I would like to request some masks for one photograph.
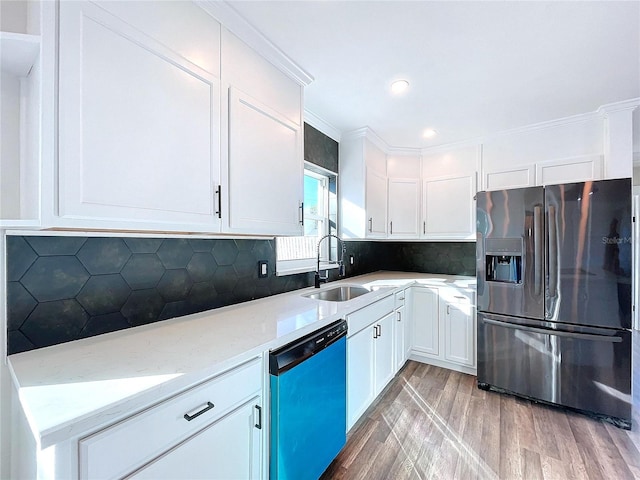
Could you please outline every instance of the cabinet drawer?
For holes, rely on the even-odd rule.
[[[394,295],[389,295],[389,296],[352,313],[347,316],[348,328],[349,336],[355,334],[372,323],[378,320],[393,311],[394,307]]]
[[[115,425],[83,439],[79,441],[80,479],[104,479],[121,477],[148,461],[156,457],[186,437],[195,433],[261,390],[262,386],[262,360],[257,358],[230,371],[150,408]]]
[[[396,292],[394,296],[395,302],[395,309],[398,309],[405,305],[405,298],[406,290],[403,290],[399,292]]]
[[[445,290],[447,296],[446,300],[453,303],[457,303],[467,305],[475,305],[475,293],[471,291],[463,291],[455,289]]]

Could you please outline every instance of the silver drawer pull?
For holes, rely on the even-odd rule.
[[[186,413],[185,412],[184,417],[187,421],[191,421],[201,415],[215,407],[214,406],[214,404],[208,401],[206,405],[206,406],[192,414]]]
[[[464,296],[454,296],[454,298],[463,299],[463,300],[467,300],[468,298]]]

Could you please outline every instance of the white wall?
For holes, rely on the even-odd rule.
[[[640,185],[640,108],[637,108],[633,113],[633,157],[634,161],[633,176],[633,185]]]
[[[5,238],[4,231],[0,230],[0,300],[1,298],[0,307],[0,350],[2,355],[0,361],[0,478],[5,479],[10,478],[10,472],[11,464],[10,460],[11,448],[10,437],[11,426],[10,422],[11,416],[11,384],[9,372],[6,363],[6,334],[7,330],[6,309],[5,248]]]
[[[640,107],[634,110],[632,115],[633,121],[633,152],[637,155],[634,157],[639,159],[640,161]]]
[[[18,200],[20,196],[20,102],[20,78],[2,72],[0,80],[0,93],[2,100],[0,104],[0,123],[1,127],[0,150],[0,193],[0,218],[19,218],[20,212],[20,206]]]

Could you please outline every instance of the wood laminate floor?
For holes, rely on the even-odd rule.
[[[509,396],[477,389],[475,377],[420,363],[409,361],[378,399],[352,429],[345,447],[323,475],[321,479],[447,479],[592,479],[597,480],[640,479],[640,431],[638,410],[640,393],[639,340],[637,333],[634,342],[634,423],[632,431],[626,431],[583,415]]]

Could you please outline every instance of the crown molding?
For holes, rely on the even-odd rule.
[[[640,97],[626,100],[600,106],[596,111],[588,112],[523,126],[490,134],[484,136],[455,143],[439,145],[434,147],[429,147],[422,149],[423,154],[434,153],[444,150],[459,148],[476,144],[482,144],[489,140],[507,136],[535,131],[550,128],[555,128],[568,125],[585,122],[601,118],[615,112],[627,110],[633,110],[640,105]]]
[[[470,139],[466,140],[452,143],[439,145],[431,147],[425,147],[421,149],[421,154],[424,155],[436,154],[445,151],[472,147],[477,148],[481,146],[486,137],[477,137]]]
[[[389,155],[402,156],[420,156],[422,152],[421,148],[407,147],[391,147],[385,152]]]
[[[304,121],[324,134],[339,143],[341,139],[341,131],[339,130],[329,123],[309,110],[304,108]]]
[[[358,129],[350,131],[343,133],[341,137],[343,141],[356,139],[360,138],[364,138],[370,141],[377,147],[386,153],[389,147],[387,143],[380,137],[368,126],[365,126]]]
[[[227,29],[237,36],[255,50],[262,56],[301,85],[306,86],[313,82],[314,77],[298,65],[242,16],[238,11],[225,1],[217,0],[195,0],[200,7],[221,23],[223,27]]]
[[[482,141],[517,134],[550,128],[554,128],[567,125],[586,122],[598,117],[598,111],[593,112],[589,112],[547,121],[537,123],[489,134],[482,138]]]
[[[431,147],[415,148],[392,147],[388,144],[368,126],[347,132],[341,135],[342,140],[354,139],[363,137],[369,140],[387,154],[404,155],[427,155],[454,149],[477,146],[481,145],[488,141],[502,137],[519,134],[550,128],[555,128],[568,125],[602,119],[611,113],[628,110],[632,111],[640,106],[640,97],[603,105],[594,111],[528,125],[494,133],[453,143],[443,144]],[[634,165],[640,166],[640,152],[634,152]]]
[[[640,104],[640,97],[631,99],[603,105],[598,108],[596,112],[600,115],[605,116],[605,117],[611,113],[629,110],[634,111]]]

